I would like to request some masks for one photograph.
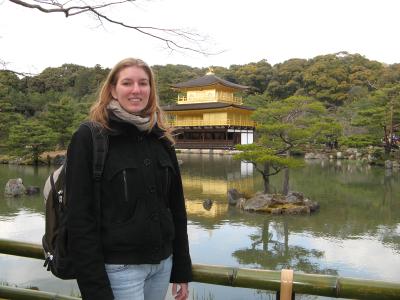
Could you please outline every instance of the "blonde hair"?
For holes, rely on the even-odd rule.
[[[149,116],[151,125],[148,132],[150,132],[157,122],[158,127],[164,132],[163,137],[167,138],[173,145],[175,141],[171,133],[172,129],[166,124],[164,114],[159,104],[158,96],[153,71],[145,62],[139,59],[131,58],[126,58],[117,63],[109,73],[101,88],[97,99],[91,108],[89,116],[90,120],[98,122],[105,128],[109,128],[108,120],[109,122],[107,106],[113,98],[111,93],[112,87],[117,84],[119,75],[122,70],[128,67],[138,67],[143,69],[149,77],[150,89],[150,94],[148,103],[142,112],[142,116]]]

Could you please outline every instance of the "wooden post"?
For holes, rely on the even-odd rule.
[[[286,269],[282,269],[281,274],[281,279],[280,296],[280,300],[291,300],[292,298],[293,278],[293,270]]]

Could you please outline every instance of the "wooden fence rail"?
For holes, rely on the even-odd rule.
[[[312,274],[298,273],[294,273],[293,280],[293,292],[303,294],[340,298],[355,299],[378,300],[391,300],[400,299],[400,283],[351,278],[335,276]],[[222,266],[218,266],[193,264],[193,278],[195,282],[207,283],[228,286],[267,290],[274,291],[279,291],[281,284],[281,272],[268,270],[238,268]],[[42,249],[40,245],[24,242],[0,239],[0,253],[39,259],[44,259]],[[75,299],[74,298],[52,298],[51,299]],[[2,297],[2,288],[0,285],[0,297]],[[26,298],[17,298],[20,299],[28,299]],[[39,298],[42,299],[48,299],[50,298]]]
[[[5,286],[0,285],[0,297],[5,299],[20,300],[45,300],[49,299],[53,300],[82,300],[79,298],[73,297],[52,293],[41,291],[13,287]]]

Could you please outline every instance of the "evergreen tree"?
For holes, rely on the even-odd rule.
[[[289,169],[301,165],[299,161],[291,157],[291,151],[304,147],[309,143],[314,141],[322,134],[326,133],[328,125],[321,121],[321,117],[327,112],[320,102],[308,97],[293,96],[281,101],[275,101],[268,103],[265,107],[257,109],[254,114],[254,118],[258,124],[257,131],[259,137],[253,145],[241,145],[237,147],[242,153],[236,155],[235,158],[251,162],[262,175],[264,182],[264,193],[270,193],[269,177],[278,173],[283,170],[285,171],[282,193],[286,195],[289,189]]]
[[[45,125],[49,128],[56,134],[57,138],[57,146],[61,149],[66,149],[67,144],[71,137],[74,129],[73,127],[75,118],[75,110],[72,103],[72,99],[69,97],[64,97],[57,103],[49,103],[47,106],[47,110],[42,117]]]
[[[33,162],[37,165],[39,160],[39,155],[43,152],[52,149],[57,141],[57,135],[49,128],[40,123],[37,119],[30,119],[22,121],[19,125],[15,125],[10,128],[9,137],[7,145],[9,150],[11,154],[22,156],[28,155],[32,158]]]
[[[5,142],[7,141],[9,133],[10,128],[14,125],[16,125],[23,121],[24,117],[20,114],[15,112],[15,108],[8,101],[4,100],[0,101],[0,148],[4,148],[5,146]]]
[[[362,101],[356,103],[351,107],[356,108],[356,114],[352,122],[352,126],[362,127],[366,131],[362,140],[368,140],[371,144],[376,146],[383,145],[386,153],[389,154],[393,148],[397,148],[397,142],[398,130],[400,126],[400,85],[395,85],[380,89],[375,92],[369,97]],[[364,135],[355,135],[354,138],[359,140]],[[351,141],[351,140],[351,136],[347,138]]]

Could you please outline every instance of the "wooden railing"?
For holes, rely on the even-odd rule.
[[[34,290],[0,285],[0,299],[25,300],[32,300],[34,299],[43,300],[47,299],[52,300],[82,300],[79,298],[63,295],[41,291]]]
[[[210,126],[230,126],[251,127],[255,127],[255,122],[251,120],[235,120],[231,119],[213,120],[202,120],[191,119],[187,120],[169,120],[168,123],[170,126],[177,127],[189,127]]]
[[[210,101],[210,97],[191,97],[189,101],[186,96],[178,96],[177,104],[182,104],[200,103],[217,102],[221,102],[226,103],[239,105],[243,104],[243,98],[241,97],[236,97],[218,96],[216,100]]]
[[[299,273],[294,273],[293,280],[290,284],[294,293],[314,295],[329,297],[352,299],[379,300],[395,300],[400,298],[400,283],[341,277],[335,276]],[[249,269],[221,266],[193,264],[193,277],[194,281],[199,282],[226,286],[239,287],[275,291],[279,291],[281,287],[281,272],[279,271],[257,269]],[[43,259],[43,251],[40,245],[24,242],[0,239],[0,253],[25,257]],[[51,298],[21,297],[21,298],[12,292],[12,288],[0,285],[0,297],[5,297],[13,299],[76,299],[76,298],[65,296],[60,296]],[[19,289],[33,294],[38,292],[27,290]],[[44,292],[39,292],[43,294],[52,294]],[[21,272],[23,272],[23,267],[21,266]]]
[[[176,146],[174,146],[178,149],[182,148],[185,149],[224,149],[228,150],[229,149],[233,149],[235,145],[233,141],[229,140],[183,140],[177,139],[176,142]]]

